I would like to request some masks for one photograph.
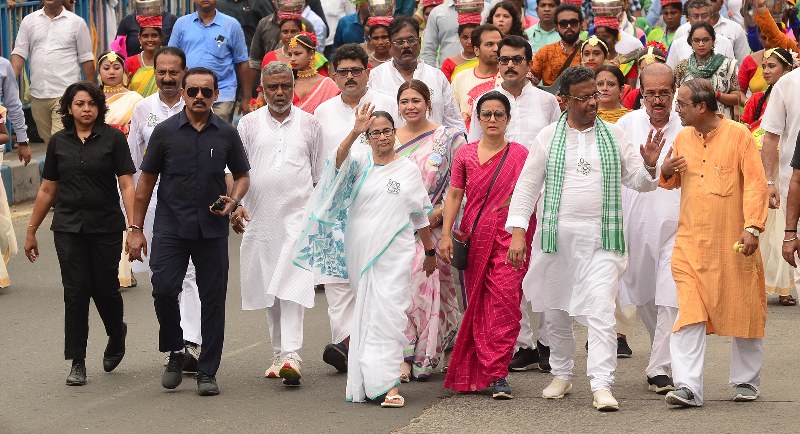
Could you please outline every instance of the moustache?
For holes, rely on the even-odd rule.
[[[349,79],[345,84],[345,86],[352,85],[357,85],[357,82],[355,80],[351,79]]]
[[[204,107],[206,106],[205,102],[199,101],[195,101],[193,104],[193,106],[197,106]]]
[[[403,55],[413,55],[413,54],[412,50],[408,49],[403,49],[401,53]]]
[[[505,75],[520,75],[513,69],[509,68],[505,73]]]

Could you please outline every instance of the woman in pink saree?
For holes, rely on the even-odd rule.
[[[315,64],[316,38],[312,33],[302,32],[290,40],[288,52],[291,68],[296,71],[295,90],[293,104],[304,111],[312,114],[320,104],[338,95],[341,91],[334,81],[329,77],[320,75]]]
[[[528,267],[528,261],[521,267],[513,269],[506,259],[511,237],[504,227],[513,190],[528,154],[527,149],[520,144],[506,141],[504,136],[511,114],[510,102],[506,96],[496,91],[490,91],[479,98],[476,107],[483,134],[479,141],[462,146],[457,153],[452,166],[450,187],[445,203],[442,237],[439,246],[442,257],[449,262],[453,252],[451,232],[462,199],[466,194],[467,199],[459,231],[454,235],[460,238],[469,237],[469,254],[464,272],[468,306],[463,316],[445,380],[445,387],[460,392],[471,392],[493,386],[493,399],[512,399],[513,395],[506,379],[516,340],[520,330],[522,282]],[[534,231],[529,231],[526,241],[529,248]],[[479,221],[472,233],[476,217]],[[536,225],[533,217],[530,225]]]

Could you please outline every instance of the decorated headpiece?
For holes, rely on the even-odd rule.
[[[583,50],[586,45],[592,46],[592,47],[600,45],[603,50],[606,54],[610,53],[606,43],[596,36],[593,35],[583,42],[580,47],[581,51]]]
[[[595,18],[595,24],[597,20],[597,17],[612,17],[616,18],[622,13],[623,9],[623,2],[620,0],[594,0],[592,3],[592,11]]]
[[[98,59],[98,65],[102,64],[103,60],[108,60],[112,63],[117,61],[123,64],[124,66],[124,58],[117,53],[113,51],[109,51]]]
[[[766,59],[774,55],[781,59],[783,63],[789,65],[793,69],[800,67],[800,60],[797,53],[791,50],[787,50],[790,56],[790,59],[787,59],[785,55],[778,51],[777,52],[777,48],[772,48],[764,51],[763,59]]]
[[[372,27],[378,25],[382,25],[388,27],[392,21],[395,10],[395,0],[369,0],[369,14],[370,16],[367,21],[367,27]]]
[[[443,4],[443,0],[423,0],[423,8],[427,7],[436,6]]]
[[[162,15],[148,16],[137,15],[136,20],[140,28],[162,28]]]
[[[370,16],[367,21],[367,27],[371,28],[375,26],[382,26],[389,27],[393,19],[393,16]]]
[[[594,20],[594,24],[595,28],[600,27],[605,27],[614,29],[619,31],[620,25],[619,21],[617,17],[603,16],[595,16]]]
[[[296,20],[301,21],[302,17],[301,13],[305,5],[305,0],[277,0],[277,12],[278,22],[281,22],[289,20]]]
[[[454,4],[457,14],[458,25],[471,24],[481,25],[482,20],[482,13],[485,3],[483,0],[455,0]]]
[[[582,0],[565,0],[561,3],[568,3],[581,7],[583,6]]]
[[[661,3],[662,7],[666,5],[673,4],[681,5],[682,7],[682,0],[661,0]]]
[[[288,46],[290,48],[296,48],[298,44],[302,45],[311,50],[315,50],[318,43],[316,35],[313,33],[302,31],[290,39]],[[312,41],[312,46],[303,40],[298,37],[304,36]]]
[[[136,0],[134,3],[135,7],[135,11],[137,16],[159,16],[162,14],[163,0]]]
[[[649,65],[657,62],[662,63],[666,63],[666,54],[667,50],[663,44],[657,41],[651,41],[644,47],[647,49],[646,53],[639,58],[639,62],[644,61],[645,65]]]

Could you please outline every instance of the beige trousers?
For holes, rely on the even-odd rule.
[[[56,132],[64,128],[61,120],[61,116],[58,112],[60,102],[60,98],[52,98],[42,99],[31,97],[31,112],[39,135],[46,145],[49,141],[50,137]]]

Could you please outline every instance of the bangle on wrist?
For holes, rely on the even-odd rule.
[[[648,163],[644,162],[644,167],[648,170],[656,170],[657,167],[655,166],[650,166],[646,164]]]
[[[768,180],[767,183],[767,185],[775,185],[775,182],[771,180]]]
[[[28,226],[26,227],[31,228],[38,228],[39,226],[40,225],[28,224]]]
[[[795,237],[788,239],[783,239],[783,242],[789,242],[797,240],[798,238],[796,235]]]
[[[131,231],[135,229],[143,232],[143,228],[137,225],[131,225],[127,228]]]
[[[791,233],[796,233],[798,232],[797,229],[787,229],[785,230],[784,231],[784,232]]]
[[[30,146],[28,141],[23,141],[25,142],[17,142],[17,146],[20,147]]]

